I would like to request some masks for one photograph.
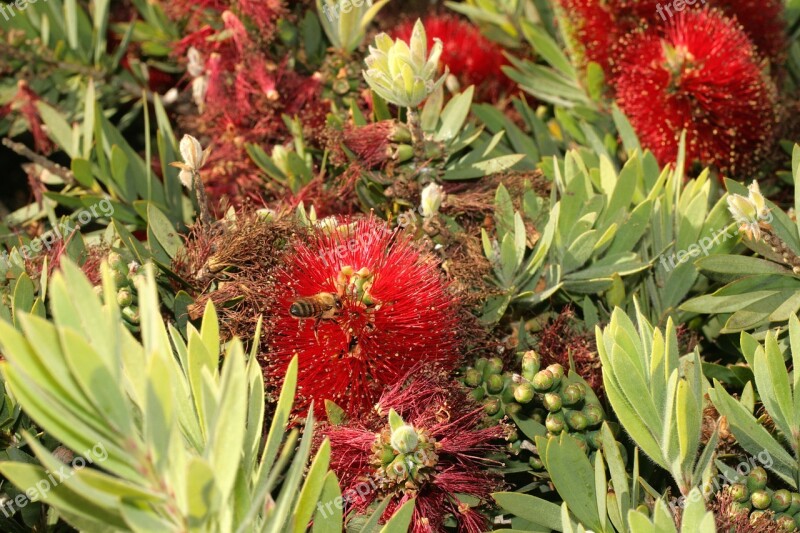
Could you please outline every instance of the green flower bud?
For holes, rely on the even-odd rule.
[[[117,296],[117,302],[119,306],[124,307],[130,306],[133,302],[133,298],[130,290],[126,288],[123,288],[118,291]]]
[[[761,510],[769,508],[771,504],[771,497],[764,489],[758,489],[751,493],[750,500],[754,508]]]
[[[115,269],[120,269],[124,266],[122,257],[119,253],[111,251],[107,256],[107,260],[110,266]]]
[[[781,489],[773,492],[772,497],[772,502],[770,506],[770,510],[779,512],[787,510],[792,503],[792,499],[791,492],[785,489]]]
[[[766,512],[762,510],[755,510],[757,511],[753,511],[750,515],[750,523],[752,524],[754,523],[761,518],[761,517],[766,515]]]
[[[775,514],[774,520],[781,531],[792,532],[796,530],[796,524],[794,518],[785,513]]]
[[[474,368],[468,368],[465,374],[465,379],[464,379],[466,386],[474,388],[480,386],[482,382],[482,373]]]
[[[499,399],[495,398],[488,398],[483,401],[484,410],[487,414],[491,416],[497,414],[501,407],[501,403]]]
[[[503,377],[497,374],[493,374],[486,380],[486,384],[488,392],[494,394],[500,393],[503,389],[505,385]]]
[[[479,402],[483,400],[485,396],[485,391],[483,387],[479,387],[474,389],[470,392],[470,393],[473,399]]]
[[[528,382],[521,382],[514,390],[514,397],[517,402],[524,405],[530,403],[534,397],[535,391],[532,385]]]
[[[506,436],[506,440],[510,442],[515,442],[519,440],[519,433],[515,430],[512,429]]]
[[[540,365],[541,363],[538,354],[532,350],[531,350],[524,353],[522,359],[522,363],[521,367],[523,376],[528,376],[526,375],[534,376],[540,369]]]
[[[745,502],[749,500],[750,494],[749,490],[747,489],[746,485],[739,483],[730,486],[730,490],[731,496],[734,501],[741,502]]]
[[[388,447],[384,447],[380,454],[380,460],[383,465],[388,465],[392,463],[396,458],[397,454],[392,448]]]
[[[557,385],[564,376],[564,368],[559,364],[551,364],[545,369],[550,371],[553,376],[554,384]]]
[[[555,434],[559,434],[566,429],[566,425],[564,417],[562,413],[551,413],[546,416],[545,425],[549,432]]]
[[[592,448],[596,449],[600,449],[602,446],[602,432],[600,430],[587,432],[586,436],[587,442]]]
[[[553,386],[554,382],[554,378],[552,373],[548,370],[544,370],[537,373],[534,377],[532,384],[536,391],[542,392],[550,390]]]
[[[554,392],[544,394],[543,404],[546,409],[551,412],[555,412],[559,411],[562,407],[562,398],[558,393]]]
[[[504,387],[501,394],[501,399],[505,404],[509,403],[514,402],[514,390],[516,387],[510,375],[504,377]]]
[[[533,470],[538,471],[543,469],[544,467],[543,463],[540,458],[534,456],[529,459],[529,464]]]
[[[583,409],[582,412],[586,418],[588,427],[593,427],[597,426],[603,422],[604,418],[604,413],[602,409],[599,405],[595,404],[586,404]]]
[[[496,374],[498,375],[502,373],[503,369],[503,361],[499,358],[495,357],[488,360],[485,371],[487,371],[491,374]]]
[[[391,444],[394,449],[403,454],[407,454],[413,452],[417,447],[419,440],[416,430],[411,425],[403,425],[392,431],[391,438]]]
[[[731,503],[729,508],[730,510],[730,516],[734,517],[741,513],[749,513],[751,508],[750,506],[749,499],[745,502],[737,502],[735,501]]]
[[[518,415],[522,410],[522,406],[516,402],[512,402],[505,405],[505,413],[510,416],[514,415]]]
[[[582,401],[585,397],[585,392],[583,386],[579,384],[570,384],[563,390],[562,394],[562,398],[564,405],[570,406],[575,405]]]
[[[483,372],[488,362],[486,358],[482,357],[475,361],[475,367],[478,371]]]
[[[574,430],[578,431],[582,431],[586,429],[587,425],[587,420],[585,416],[579,411],[571,411],[565,416],[568,426]]]
[[[400,107],[417,108],[425,98],[443,84],[449,71],[445,69],[444,75],[437,80],[438,64],[443,48],[441,41],[437,38],[429,56],[428,53],[426,32],[421,20],[416,21],[409,44],[399,39],[393,42],[385,32],[376,37],[374,46],[369,46],[369,55],[365,61],[368,68],[363,74],[365,79],[371,88],[386,101]]]
[[[132,307],[128,306],[130,307],[125,307],[121,309],[121,313],[124,318],[129,322],[133,324],[138,324],[140,319],[138,311]]]
[[[127,277],[124,273],[117,269],[113,269],[112,274],[113,280],[116,287],[120,287],[128,285],[129,281]]]
[[[399,144],[396,149],[392,155],[392,159],[397,162],[402,163],[411,160],[414,154],[413,147],[407,144]]]
[[[768,477],[765,469],[761,467],[755,467],[749,474],[747,477],[747,484],[748,488],[751,492],[757,490],[765,488],[767,483]]]
[[[785,512],[793,516],[799,512],[800,512],[800,493],[792,492],[791,495],[791,502],[789,507]]]

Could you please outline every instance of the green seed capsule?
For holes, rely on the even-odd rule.
[[[563,414],[559,413],[549,413],[545,421],[545,426],[549,432],[555,434],[559,434],[566,429],[566,425],[565,420]]]
[[[514,393],[516,386],[513,381],[511,376],[504,376],[504,387],[501,394],[501,398],[504,403],[510,403],[515,400]]]
[[[126,275],[122,272],[114,268],[112,271],[113,280],[116,287],[121,287],[127,285],[129,281]]]
[[[760,467],[755,467],[750,473],[747,477],[747,484],[748,488],[751,492],[757,490],[765,488],[767,481],[768,477],[766,472],[764,468]]]
[[[734,501],[741,502],[745,502],[749,500],[750,494],[749,490],[747,489],[746,485],[739,483],[730,486],[730,490],[731,496]]]
[[[582,431],[586,429],[587,425],[587,421],[585,416],[581,412],[577,411],[572,411],[567,414],[565,418],[570,428],[576,431]]]
[[[559,394],[554,392],[550,392],[545,394],[543,400],[543,404],[546,409],[551,412],[555,412],[559,411],[562,407],[562,400]]]
[[[576,405],[584,399],[585,395],[583,388],[580,384],[571,384],[566,386],[562,392],[562,397],[564,405],[571,406]]]
[[[129,322],[133,324],[138,324],[140,319],[138,310],[131,307],[125,307],[121,309],[122,316]]]
[[[554,384],[554,377],[552,373],[548,370],[544,370],[537,373],[534,377],[532,383],[536,391],[543,392],[550,390]]]
[[[765,490],[761,489],[757,489],[757,490],[751,493],[750,500],[754,508],[761,510],[767,509],[771,504],[771,499],[769,494]]]
[[[538,471],[543,469],[544,467],[543,463],[539,458],[534,456],[529,459],[529,464],[533,470],[534,470]]]
[[[772,501],[770,506],[770,510],[778,512],[786,511],[791,504],[792,500],[791,492],[785,489],[781,489],[775,491],[772,495]]]
[[[504,387],[504,381],[501,375],[493,374],[486,380],[486,384],[488,392],[494,394],[500,393]]]
[[[477,371],[483,372],[486,366],[488,361],[486,358],[482,357],[475,361],[475,367]]]
[[[474,388],[480,386],[482,383],[482,372],[481,372],[474,368],[468,368],[465,374],[465,384],[470,387]]]
[[[123,260],[120,254],[112,251],[108,254],[107,259],[110,266],[115,269],[123,268]]]
[[[588,427],[593,427],[597,426],[603,422],[604,418],[604,413],[602,409],[599,405],[593,404],[586,404],[583,409],[582,412],[586,418]]]
[[[763,516],[766,515],[766,512],[762,510],[755,510],[757,511],[753,511],[750,515],[750,524],[754,523]]]
[[[528,382],[521,382],[514,390],[514,397],[517,402],[524,405],[530,403],[533,399],[535,391],[532,385]]]
[[[491,416],[496,414],[499,412],[501,405],[500,400],[496,398],[487,398],[483,403],[484,409],[487,414]]]

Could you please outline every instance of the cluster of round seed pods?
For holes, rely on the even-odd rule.
[[[464,378],[465,385],[472,389],[472,394],[475,399],[482,402],[487,415],[493,419],[498,420],[506,415],[512,418],[519,424],[530,421],[543,425],[548,435],[556,436],[565,431],[575,438],[581,448],[588,454],[601,447],[600,427],[605,418],[605,414],[595,394],[585,381],[574,373],[567,376],[561,364],[552,364],[542,370],[539,355],[532,350],[519,354],[519,373],[504,371],[504,364],[500,358],[478,359],[473,367],[467,368]],[[509,437],[511,451],[517,453],[524,444],[517,431]],[[530,460],[530,466],[537,470],[542,468],[542,461],[534,455]]]
[[[794,492],[784,489],[772,490],[767,487],[768,476],[764,468],[756,467],[748,475],[742,483],[737,483],[728,487],[733,501],[731,508],[732,513],[748,512],[752,523],[768,512],[774,513],[773,519],[782,530],[790,532],[800,528],[800,493]]]
[[[127,262],[119,253],[113,251],[108,254],[107,258],[113,277],[114,283],[117,288],[117,302],[120,307],[120,313],[129,329],[135,331],[139,331],[139,316],[137,292],[134,283],[134,279],[139,269],[139,264],[132,260]],[[95,288],[102,295],[102,287],[99,286]]]

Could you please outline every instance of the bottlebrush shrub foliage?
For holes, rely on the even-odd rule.
[[[187,343],[174,327],[166,327],[161,315],[152,267],[139,285],[142,341],[136,340],[122,323],[111,271],[103,267],[104,304],[75,264],[63,261],[63,272],[55,275],[49,288],[53,321],[27,314],[19,315],[21,332],[5,321],[0,322],[1,343],[5,359],[1,368],[9,390],[40,427],[77,454],[100,448],[95,467],[74,468],[65,465],[29,434],[24,438],[41,463],[0,461],[0,472],[20,488],[37,488],[41,500],[52,506],[65,521],[82,531],[235,531],[304,531],[312,516],[328,466],[330,446],[323,442],[303,482],[311,445],[312,413],[300,442],[298,429],[285,434],[296,384],[297,362],[290,364],[265,442],[264,380],[254,353],[247,359],[239,340],[221,350],[216,312],[208,305],[200,330],[188,326]],[[293,458],[277,454],[282,445],[292,452]],[[60,483],[52,485],[53,472],[61,472]]]
[[[487,456],[500,450],[499,440],[507,431],[500,425],[482,428],[483,409],[472,401],[460,387],[446,376],[427,372],[412,378],[418,368],[381,394],[374,411],[351,421],[321,430],[331,442],[331,468],[336,473],[353,509],[361,513],[379,498],[386,497],[390,500],[384,516],[389,516],[407,501],[416,499],[411,531],[417,533],[441,530],[448,514],[457,522],[459,531],[478,533],[488,530],[487,518],[466,502],[467,498],[476,498],[478,502],[486,502],[491,491],[502,487],[502,480],[493,469],[502,465]],[[357,485],[364,483],[375,486],[366,494],[356,491]]]
[[[295,355],[299,356],[298,406],[305,410],[313,399],[318,405],[326,399],[339,403],[350,414],[364,413],[372,407],[383,389],[401,379],[411,366],[424,361],[427,366],[452,370],[459,359],[458,314],[455,301],[439,274],[436,260],[418,250],[408,239],[393,232],[385,223],[374,218],[355,220],[324,219],[307,239],[301,238],[290,244],[281,268],[275,275],[275,297],[268,344],[269,375],[272,381],[281,381],[288,365]],[[323,292],[340,299],[340,307],[332,317],[317,321],[313,318],[298,318],[292,315],[291,306],[298,300],[318,297]]]
[[[771,146],[775,136],[777,100],[776,89],[769,77],[764,74],[755,49],[745,33],[730,19],[714,10],[680,12],[662,34],[651,31],[631,34],[624,43],[613,81],[618,104],[633,124],[643,144],[652,150],[662,165],[676,160],[681,131],[686,129],[687,157],[689,161],[702,161],[705,167],[713,165],[727,173],[739,174],[749,171]],[[661,110],[653,116],[653,108]]]

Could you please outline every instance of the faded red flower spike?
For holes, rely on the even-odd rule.
[[[302,239],[292,243],[285,259],[285,266],[276,276],[276,295],[272,328],[268,339],[270,374],[274,381],[281,380],[293,355],[299,354],[298,405],[303,412],[313,399],[319,407],[324,399],[334,400],[352,415],[369,411],[385,386],[396,383],[409,368],[422,361],[431,366],[452,369],[458,360],[456,329],[457,320],[453,310],[453,302],[432,258],[423,254],[408,240],[395,234],[385,223],[374,218],[337,222],[333,218],[324,220],[307,241]]]
[[[363,513],[374,501],[388,497],[392,498],[382,518],[387,519],[409,499],[415,498],[415,508],[410,531],[416,533],[445,531],[444,524],[449,514],[458,522],[458,532],[479,533],[488,529],[488,522],[484,515],[459,500],[459,495],[466,495],[484,502],[490,501],[490,493],[501,488],[502,479],[490,469],[501,465],[487,457],[502,450],[500,440],[507,430],[501,424],[482,429],[483,411],[464,391],[442,374],[413,371],[382,395],[374,413],[344,425],[329,427],[321,432],[331,440],[331,468],[338,475],[347,507]]]
[[[644,145],[652,150],[662,165],[676,161],[681,130],[687,130],[687,161],[698,161],[705,166],[716,165],[722,172],[735,174],[749,171],[771,144],[774,138],[776,120],[776,88],[765,74],[752,44],[739,25],[717,10],[682,11],[662,32],[635,32],[626,39],[615,74],[615,86],[619,105],[630,119]]]
[[[423,20],[428,40],[428,49],[432,47],[436,38],[443,42],[443,51],[440,61],[441,69],[448,65],[450,72],[459,80],[462,90],[473,84],[476,88],[476,100],[494,102],[504,94],[514,90],[515,84],[502,72],[502,67],[508,63],[501,47],[484,37],[478,28],[466,21],[453,15],[432,15]],[[413,30],[414,21],[410,20],[400,25],[390,32],[393,37],[409,41]]]

